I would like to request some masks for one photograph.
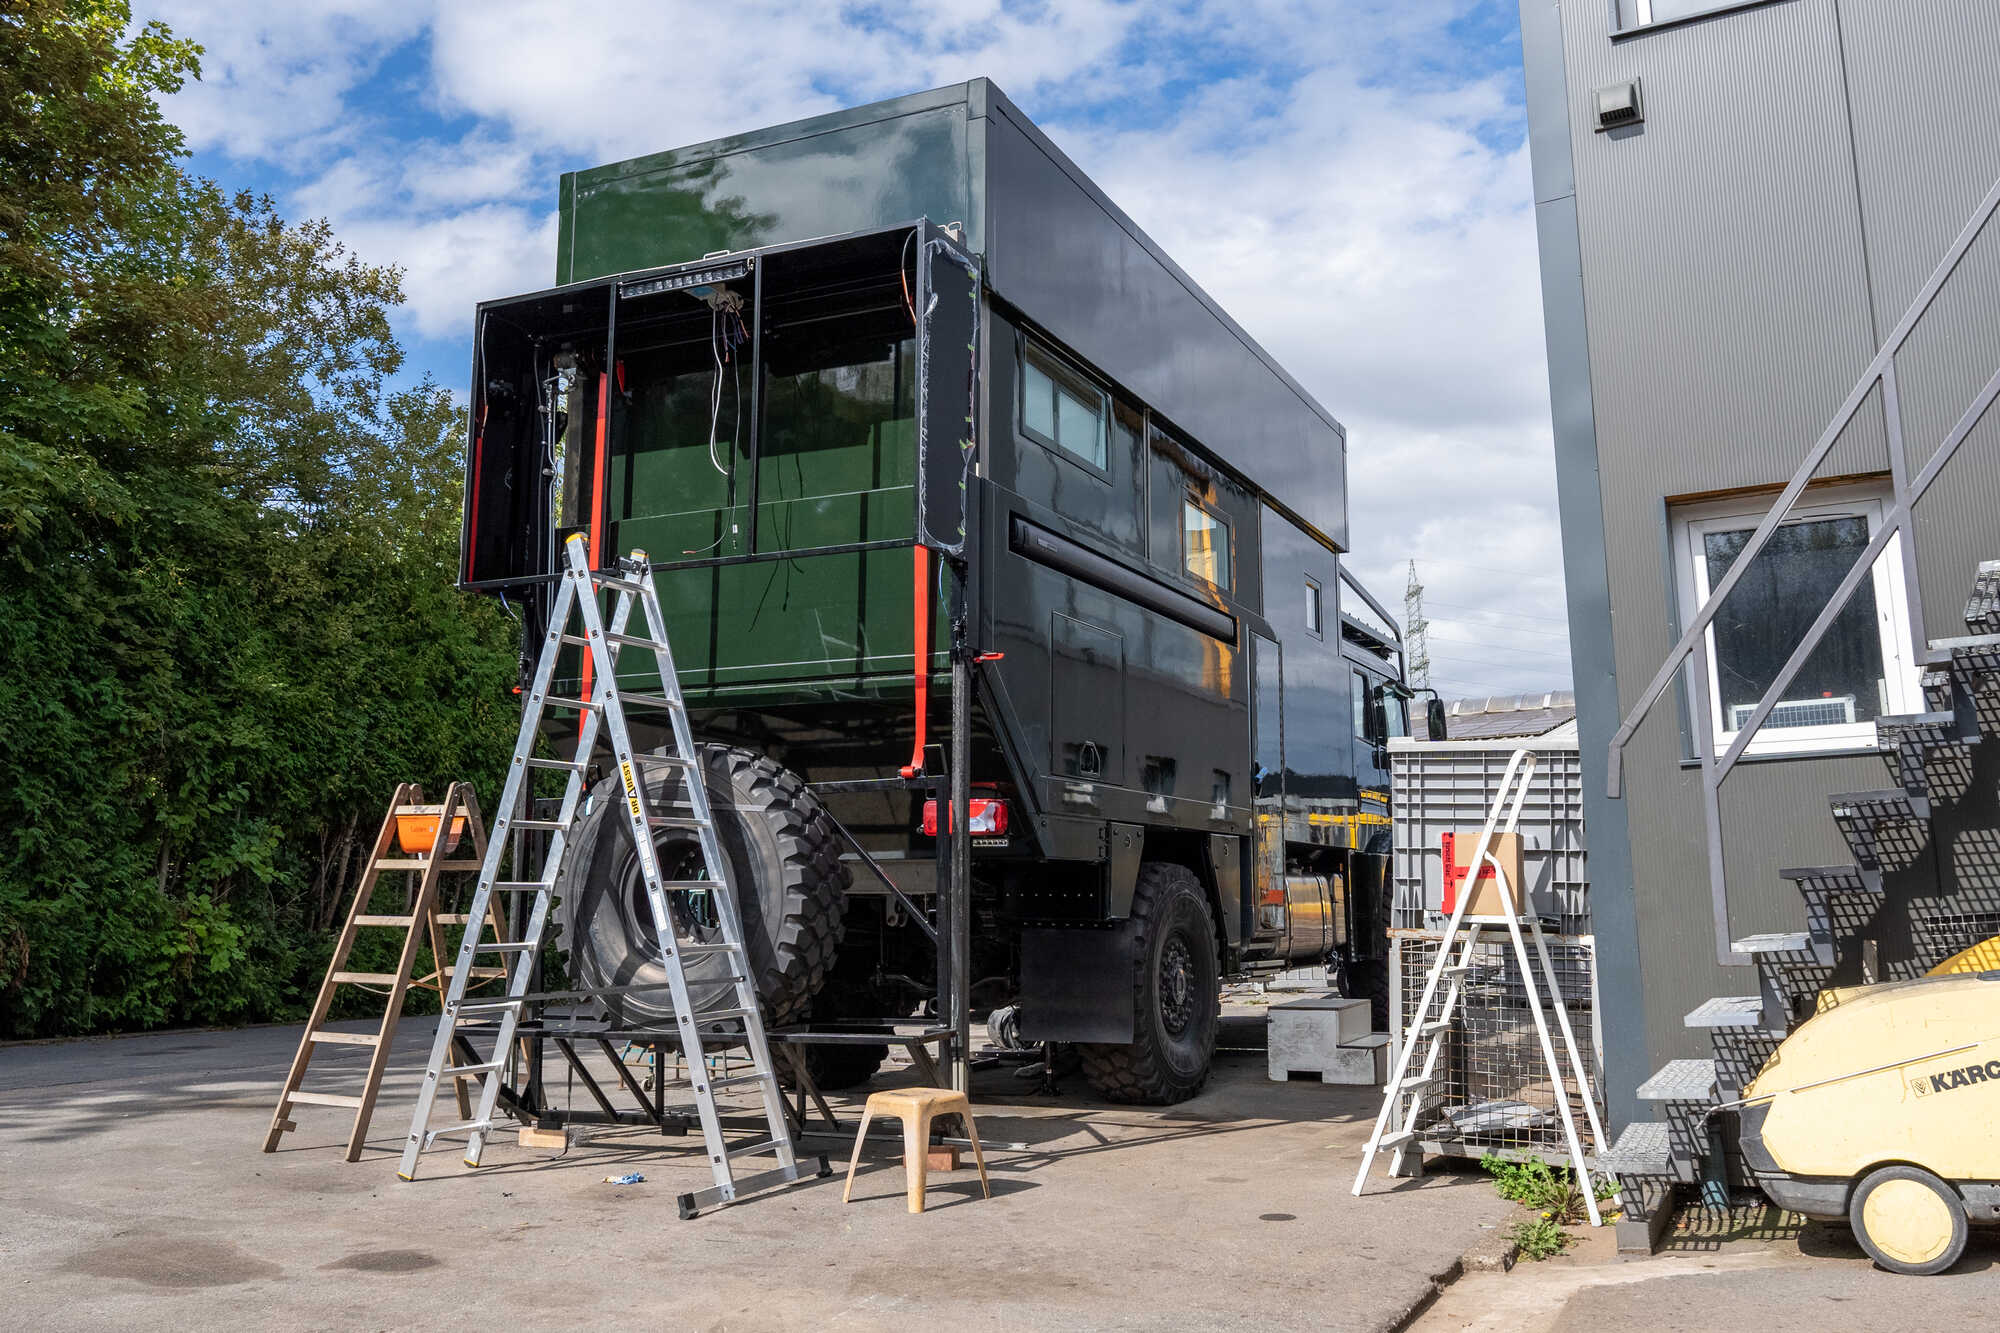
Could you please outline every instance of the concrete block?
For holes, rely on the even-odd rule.
[[[1387,1046],[1370,1042],[1370,1008],[1366,999],[1316,995],[1270,1007],[1267,1034],[1267,1068],[1270,1079],[1282,1082],[1295,1073],[1319,1074],[1325,1083],[1365,1084],[1381,1081]]]

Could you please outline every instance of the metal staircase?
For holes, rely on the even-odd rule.
[[[1828,805],[1854,859],[1852,864],[1785,869],[1805,904],[1806,931],[1759,934],[1732,942],[1733,953],[1754,960],[1759,994],[1711,999],[1684,1016],[1685,1026],[1708,1033],[1713,1058],[1672,1060],[1638,1088],[1638,1099],[1659,1108],[1659,1120],[1629,1124],[1599,1165],[1619,1180],[1628,1218],[1648,1223],[1672,1203],[1674,1186],[1701,1183],[1712,1200],[1747,1182],[1717,1107],[1738,1100],[1791,1027],[1839,999],[1834,980],[1873,981],[1920,975],[1984,936],[2000,933],[2000,898],[1982,881],[1961,884],[1939,845],[1943,834],[1962,823],[1960,803],[1969,793],[1991,791],[2000,772],[2000,723],[2000,560],[1981,564],[1963,616],[1970,636],[1934,641],[1925,657],[1924,689],[1930,712],[1879,719],[1876,745],[1895,786],[1881,790],[1831,795]],[[1925,852],[1937,851],[1942,874],[1931,876]]]
[[[1749,1181],[1734,1153],[1733,1114],[1717,1109],[1737,1100],[1793,1025],[1840,995],[1832,984],[1912,977],[2000,930],[2000,813],[1985,798],[1999,791],[2000,737],[2000,560],[1980,564],[1963,615],[1967,636],[1932,640],[1925,626],[1915,510],[2000,397],[2000,369],[1996,369],[1934,448],[1914,455],[1905,438],[1898,356],[1989,222],[2000,212],[2000,181],[1995,181],[1912,301],[1634,704],[1609,746],[1607,795],[1621,797],[1623,751],[1677,678],[1684,684],[1699,771],[1717,962],[1755,967],[1758,994],[1711,998],[1684,1016],[1686,1027],[1707,1032],[1713,1059],[1672,1062],[1640,1086],[1639,1098],[1662,1108],[1663,1119],[1629,1125],[1598,1164],[1620,1181],[1626,1216],[1650,1224],[1663,1216],[1677,1186],[1700,1180],[1711,1199]],[[1830,796],[1829,810],[1852,856],[1851,864],[1783,869],[1803,899],[1806,930],[1732,938],[1720,788],[1859,588],[1883,560],[1900,575],[1926,711],[1876,720],[1877,746],[1893,786]],[[1866,404],[1879,401],[1893,496],[1872,536],[1783,665],[1720,754],[1710,696],[1709,634],[1724,603],[1780,528]]]

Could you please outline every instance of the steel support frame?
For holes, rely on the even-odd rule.
[[[2000,369],[1994,373],[1923,467],[1912,477],[1903,426],[1896,357],[2000,204],[2000,180],[1996,180],[1735,560],[1720,585],[1714,588],[1623,722],[1608,748],[1607,796],[1621,799],[1623,749],[1677,674],[1690,678],[1696,751],[1700,767],[1716,961],[1723,966],[1750,966],[1755,961],[1732,951],[1720,789],[1781,698],[1893,538],[1901,537],[1899,562],[1909,623],[1912,664],[1922,665],[1928,646],[1912,510],[2000,394]],[[1722,755],[1715,755],[1715,717],[1711,708],[1707,634],[1721,606],[1795,506],[1813,476],[1878,384],[1882,389],[1894,505]]]

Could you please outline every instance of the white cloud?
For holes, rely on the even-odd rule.
[[[423,32],[426,7],[397,0],[313,0],[304,4],[265,0],[156,0],[140,6],[136,18],[165,20],[179,35],[201,43],[203,76],[164,102],[168,116],[184,129],[195,149],[218,148],[240,159],[273,159],[309,172],[315,157],[354,139],[365,129],[346,95],[373,73],[389,50]]]
[[[423,338],[468,340],[476,301],[553,285],[557,219],[553,213],[537,214],[515,206],[491,204],[425,220],[362,217],[340,224],[339,233],[360,255],[378,262],[392,261],[404,268],[405,314],[409,328]]]
[[[744,0],[729,7],[616,0],[582,10],[528,0],[348,0],[295,10],[226,0],[162,0],[155,12],[209,46],[208,77],[169,104],[195,144],[280,174],[289,211],[326,215],[363,257],[406,269],[405,331],[427,339],[462,340],[476,299],[544,286],[553,278],[555,177],[558,171],[735,133],[977,75],[992,76],[1348,427],[1353,566],[1397,610],[1407,561],[1415,556],[1434,602],[1436,676],[1466,693],[1565,686],[1568,679],[1540,311],[1526,150],[1511,74],[1453,74],[1449,61],[1484,70],[1484,53],[1454,47],[1453,20],[1509,0],[1202,0],[1172,6],[1114,0],[945,0],[888,17],[887,7]],[[381,94],[383,64],[396,52],[422,54],[409,86]]]

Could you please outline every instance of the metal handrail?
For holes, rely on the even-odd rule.
[[[1904,437],[1895,358],[2000,204],[2000,180],[1996,180],[1738,555],[1722,581],[1706,599],[1623,722],[1608,748],[1607,796],[1621,799],[1624,748],[1679,672],[1692,668],[1697,753],[1702,766],[1710,877],[1718,963],[1745,965],[1730,949],[1718,790],[1812,653],[1893,538],[1901,536],[1900,562],[1904,579],[1914,661],[1921,662],[1927,647],[1912,509],[2000,394],[2000,369],[1996,371],[1920,471],[1912,478]],[[1879,382],[1882,387],[1894,505],[1723,754],[1715,757],[1706,650],[1698,652],[1721,606],[1795,506],[1815,473]]]

